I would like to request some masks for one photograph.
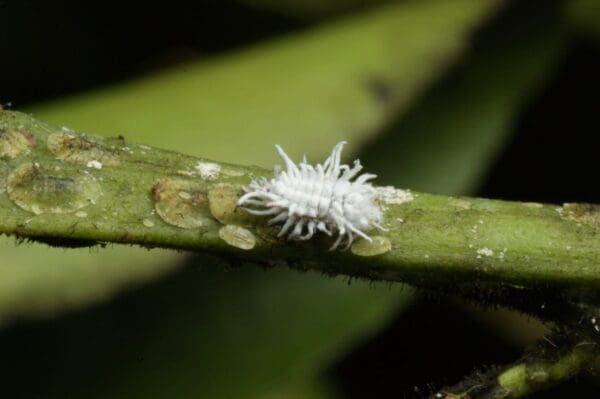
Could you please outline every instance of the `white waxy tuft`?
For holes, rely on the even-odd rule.
[[[385,230],[381,225],[382,211],[375,201],[379,193],[368,181],[377,176],[372,174],[362,174],[352,181],[362,169],[359,160],[355,160],[352,167],[340,163],[341,154],[345,141],[341,141],[334,147],[331,154],[323,164],[309,165],[305,158],[297,165],[292,161],[279,145],[274,146],[285,163],[286,170],[282,171],[277,164],[274,171],[274,176],[270,181],[264,178],[252,181],[249,186],[244,188],[246,193],[238,200],[238,204],[251,214],[272,216],[268,224],[284,223],[278,236],[287,235],[288,239],[299,240],[309,240],[318,230],[328,235],[338,234],[337,238],[330,249],[334,250],[345,240],[347,249],[357,236],[372,241],[366,232],[374,228]]]

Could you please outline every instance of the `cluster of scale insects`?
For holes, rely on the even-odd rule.
[[[371,239],[365,232],[375,228],[386,230],[381,226],[382,212],[376,201],[377,191],[368,181],[377,176],[372,174],[358,175],[362,168],[359,160],[355,160],[352,167],[340,163],[342,149],[346,142],[342,141],[334,147],[331,154],[323,164],[310,165],[305,158],[297,165],[293,162],[280,146],[276,144],[276,149],[286,165],[286,170],[281,170],[280,166],[275,167],[273,179],[268,180],[264,178],[253,180],[245,189],[245,194],[239,199],[238,204],[251,214],[273,216],[267,223],[271,224],[284,223],[278,236],[287,235],[288,239],[297,240],[309,240],[318,230],[330,236],[337,233],[337,238],[330,249],[335,250],[344,242],[347,249],[358,236],[370,241]]]

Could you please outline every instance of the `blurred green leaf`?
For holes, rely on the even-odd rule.
[[[324,381],[322,378],[317,378],[313,379],[293,382],[276,388],[277,389],[268,390],[263,394],[256,395],[256,399],[277,399],[281,398],[292,399],[340,399],[344,397],[337,387],[332,386],[331,382]]]
[[[4,361],[0,367],[5,376],[12,376],[3,386],[3,392],[10,396],[22,396],[51,398],[76,397],[146,398],[151,397],[250,397],[280,391],[282,384],[301,391],[301,381],[315,375],[317,365],[327,361],[355,340],[358,331],[366,334],[374,331],[388,316],[390,308],[396,306],[399,296],[411,292],[398,286],[391,290],[388,285],[351,284],[314,273],[302,274],[283,269],[261,270],[244,265],[227,273],[218,270],[212,258],[194,257],[189,260],[190,267],[136,294],[126,294],[113,306],[63,317],[60,322],[48,323],[41,329],[16,330],[13,337],[4,336],[0,343]],[[18,339],[36,343],[25,350]],[[26,384],[30,376],[36,376],[36,385]]]
[[[549,5],[542,11],[533,4],[516,5],[504,16],[501,26],[491,32],[484,32],[475,49],[441,82],[429,92],[373,144],[362,149],[361,158],[366,165],[377,165],[380,184],[390,184],[420,191],[448,194],[466,194],[475,191],[499,151],[510,137],[514,121],[560,64],[566,51],[567,37],[565,22],[559,7]]]
[[[586,36],[597,40],[600,39],[600,2],[597,0],[572,0],[567,3],[567,14],[575,31],[579,35]]]
[[[440,71],[464,44],[469,31],[492,9],[492,2],[481,5],[474,0],[463,0],[452,5],[438,1],[387,7],[365,15],[346,19],[332,25],[208,62],[197,62],[179,66],[169,71],[112,87],[35,107],[33,113],[44,120],[102,134],[123,134],[134,140],[218,159],[261,164],[267,166],[277,160],[272,145],[279,142],[289,150],[302,149],[317,155],[325,154],[334,143],[344,138],[351,139],[351,148],[357,148],[366,137],[373,134],[414,96]],[[0,293],[0,320],[11,314],[41,314],[59,309],[62,303],[69,307],[99,299],[95,292],[115,292],[120,281],[134,281],[137,270],[143,270],[139,281],[155,274],[148,271],[155,263],[160,270],[175,269],[178,257],[174,255],[168,266],[154,260],[157,254],[138,249],[123,249],[118,264],[131,266],[94,268],[106,251],[88,257],[91,266],[83,265],[81,255],[76,252],[54,252],[32,244],[22,257],[15,254],[7,255],[13,260],[0,266],[0,280],[5,280],[4,275],[12,275],[10,286]],[[391,96],[383,104],[369,79],[381,79]],[[80,282],[78,288],[82,293],[76,299],[64,296],[74,279]],[[41,290],[32,288],[46,276],[52,276],[54,283]],[[56,253],[57,257],[40,265],[31,266],[33,259],[43,259]],[[447,27],[442,31],[429,29],[432,24]],[[54,300],[35,300],[35,293]],[[74,277],[85,271],[85,278]],[[26,306],[37,301],[40,306]]]
[[[91,132],[124,135],[129,139],[224,160],[259,163],[267,167],[276,157],[271,145],[278,142],[297,155],[301,149],[320,157],[337,141],[346,137],[355,151],[402,110],[440,73],[465,45],[469,32],[496,6],[496,2],[460,1],[425,1],[391,6],[293,37],[205,63],[190,63],[154,76],[33,108],[36,117]],[[353,342],[384,323],[401,303],[402,292],[357,281],[348,287],[342,280],[279,270],[265,272],[249,269],[223,274],[212,269],[212,261],[203,261],[208,267],[200,272],[190,268],[153,290],[145,290],[137,304],[123,305],[85,320],[61,325],[39,337],[43,360],[27,364],[22,374],[13,363],[12,373],[23,375],[37,371],[49,379],[37,386],[47,394],[88,393],[97,381],[98,373],[111,376],[111,386],[96,387],[97,396],[147,397],[186,396],[193,392],[208,397],[232,397],[274,391],[291,378],[309,377],[319,370],[314,365],[326,363]],[[133,277],[142,264],[147,277],[156,253],[121,248],[120,263],[110,268],[96,268],[108,251],[104,250],[86,260],[65,251],[56,264],[50,260],[27,268],[36,274],[21,274],[11,285],[21,287],[20,296],[7,298],[9,315],[40,313],[97,300],[98,296],[79,296],[64,302],[63,294],[74,280],[81,292],[115,292],[114,282]],[[0,266],[0,281],[6,269],[19,268],[47,256],[49,249],[27,246],[27,259],[15,254],[11,263]],[[44,300],[35,299],[39,275],[53,276],[53,287],[45,287]],[[71,334],[76,338],[69,350],[75,351],[61,362],[62,339]],[[95,367],[92,373],[69,359],[82,352]],[[116,359],[108,355],[122,338],[128,340]],[[107,328],[119,319],[129,330]],[[175,266],[179,258],[174,254],[162,270]],[[127,251],[135,251],[138,259],[130,259]],[[27,303],[41,304],[32,309]],[[84,340],[95,342],[91,348]]]
[[[275,161],[274,143],[280,143],[292,151],[301,148],[315,155],[324,154],[336,142],[343,138],[350,139],[352,148],[357,148],[366,136],[372,135],[414,96],[440,71],[464,44],[469,31],[494,8],[494,1],[481,5],[473,0],[462,0],[451,5],[441,0],[386,7],[366,15],[345,19],[335,24],[217,60],[182,65],[161,74],[33,108],[33,112],[42,119],[84,130],[113,135],[124,133],[128,138],[177,150],[194,150],[196,154],[220,159],[268,165]],[[20,264],[31,265],[31,259],[42,258],[51,252],[37,246],[27,247],[27,259],[20,260],[16,255],[0,269],[0,275],[14,274],[11,286],[18,287],[0,305],[8,313],[14,313],[5,303],[19,304],[21,293],[38,292],[56,296],[55,301],[43,301],[37,307],[17,306],[22,314],[43,314],[45,302],[49,309],[59,309],[62,295],[78,270],[91,271],[81,264],[80,255],[66,251],[60,256],[61,268],[51,261],[30,270]],[[98,299],[93,292],[111,292],[112,280],[132,279],[139,266],[92,269],[103,277],[83,279],[79,289],[91,295],[78,297],[81,304]],[[40,291],[31,289],[31,284],[49,273],[56,283]],[[155,254],[131,248],[130,253],[151,266]],[[389,98],[383,103],[372,79],[386,86]],[[432,25],[445,27],[444,31],[430,29]],[[77,301],[65,299],[65,304],[73,305]],[[15,274],[12,270],[22,268],[24,273]],[[163,270],[174,266],[159,266]],[[144,269],[144,275],[153,275]]]
[[[372,0],[368,1],[362,0],[237,0],[238,2],[255,7],[269,10],[292,16],[304,18],[318,18],[346,11],[375,6],[387,0]]]
[[[77,130],[106,135],[124,134],[127,139],[216,159],[270,166],[278,159],[272,145],[278,143],[293,153],[301,150],[318,157],[325,155],[336,142],[347,138],[350,151],[356,151],[365,141],[374,136],[455,59],[467,43],[468,35],[498,5],[498,1],[479,2],[474,0],[443,1],[429,0],[387,6],[254,48],[204,62],[182,64],[164,72],[97,91],[31,108],[35,116],[50,123],[67,125]]]
[[[177,270],[181,265],[173,260],[174,256],[172,251],[160,250],[149,251],[145,249],[111,245],[108,249],[90,248],[77,249],[51,248],[39,244],[23,243],[17,246],[15,238],[1,237],[0,244],[2,259],[0,266],[0,327],[15,318],[34,315],[50,317],[60,314],[67,310],[81,307],[82,304],[104,300],[113,296],[115,291],[121,290],[134,283],[138,284],[159,277],[169,271]]]

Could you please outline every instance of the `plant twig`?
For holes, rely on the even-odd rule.
[[[516,363],[501,370],[496,368],[485,372],[476,372],[453,387],[444,389],[431,395],[430,399],[514,399],[526,397],[536,392],[550,388],[573,377],[578,374],[589,369],[591,364],[600,354],[600,348],[598,344],[586,339],[579,334],[565,334],[561,333],[540,343],[529,353]]]
[[[548,205],[469,198],[459,198],[410,192],[389,187],[378,187],[388,233],[375,233],[373,243],[358,240],[349,251],[328,252],[332,239],[318,235],[309,242],[299,243],[276,238],[277,227],[267,227],[263,218],[252,217],[235,205],[243,187],[253,178],[272,175],[262,168],[223,164],[129,142],[122,138],[102,138],[78,134],[67,129],[54,127],[17,112],[0,111],[0,233],[67,247],[109,242],[210,252],[236,261],[245,260],[267,265],[281,265],[379,280],[404,281],[419,286],[464,284],[494,286],[594,289],[600,287],[600,206],[582,204]]]
[[[521,360],[510,366],[504,368],[494,367],[485,372],[475,372],[452,387],[443,389],[431,396],[437,399],[504,399],[525,397],[535,392],[547,389],[567,380],[584,371],[590,371],[594,362],[600,355],[600,309],[592,305],[575,302],[567,295],[550,291],[536,290],[519,290],[510,288],[494,291],[492,296],[483,300],[476,293],[460,292],[464,297],[511,308],[553,323],[555,331],[551,336],[545,337],[526,353]]]

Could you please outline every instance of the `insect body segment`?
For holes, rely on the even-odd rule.
[[[334,251],[345,239],[347,249],[357,236],[372,241],[364,232],[376,228],[385,230],[381,225],[382,213],[375,201],[377,194],[375,189],[368,181],[376,177],[372,174],[362,174],[355,181],[351,181],[363,169],[358,159],[354,161],[353,167],[340,164],[341,154],[345,141],[341,141],[334,147],[331,154],[323,164],[310,165],[304,158],[297,166],[289,157],[280,146],[275,146],[285,164],[287,170],[283,171],[276,165],[273,178],[269,180],[264,178],[252,181],[249,186],[244,188],[245,193],[237,203],[253,215],[273,215],[268,224],[284,223],[278,236],[287,235],[288,239],[301,240],[309,240],[318,230],[330,236],[337,233],[338,237],[330,249]]]

